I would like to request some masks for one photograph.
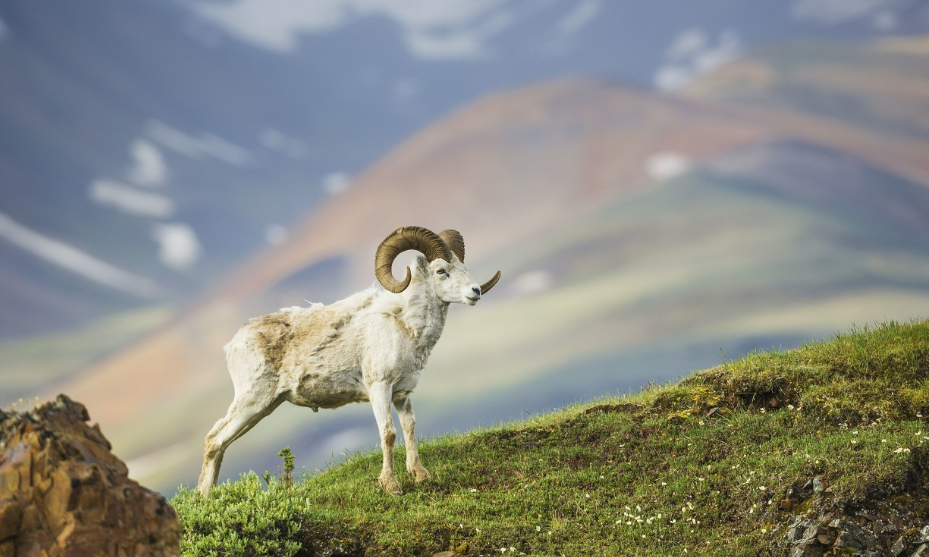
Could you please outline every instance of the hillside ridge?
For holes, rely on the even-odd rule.
[[[405,495],[389,498],[376,488],[379,453],[350,455],[344,464],[304,478],[292,487],[266,472],[263,481],[253,472],[216,488],[208,501],[183,487],[173,501],[182,518],[184,555],[435,555],[673,555],[922,555],[929,550],[929,426],[929,320],[857,328],[826,342],[810,342],[795,350],[754,353],[690,375],[675,384],[651,385],[639,393],[600,399],[522,421],[427,441],[419,449],[435,480],[417,485],[403,477]]]

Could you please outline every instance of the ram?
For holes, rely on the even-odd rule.
[[[375,257],[375,274],[385,291],[373,286],[329,305],[313,304],[309,307],[292,307],[248,321],[225,347],[228,369],[236,392],[225,416],[217,422],[205,438],[203,465],[197,489],[206,497],[217,480],[224,452],[234,442],[285,401],[314,409],[339,407],[348,403],[371,401],[380,435],[384,465],[377,481],[388,493],[401,494],[401,488],[393,470],[393,449],[396,437],[390,405],[396,408],[404,434],[407,470],[417,482],[431,477],[420,461],[414,436],[415,418],[410,398],[429,355],[441,335],[450,303],[476,304],[500,279],[499,271],[481,287],[473,281],[464,264],[465,251],[463,237],[453,229],[436,234],[425,228],[410,226],[397,229],[378,246]],[[392,275],[392,264],[398,255],[408,250],[420,251],[401,281]]]

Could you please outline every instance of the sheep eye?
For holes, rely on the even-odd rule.
[[[446,275],[447,273],[448,272],[444,269],[438,269],[436,272],[437,274],[442,275]]]

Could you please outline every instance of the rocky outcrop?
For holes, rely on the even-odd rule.
[[[923,492],[926,487],[921,475],[912,474],[912,493],[893,494],[889,497],[858,501],[853,504],[837,502],[831,499],[831,490],[825,487],[819,478],[814,478],[801,488],[791,488],[781,508],[785,509],[806,508],[805,513],[792,515],[785,531],[789,557],[929,557],[929,527],[926,523]]]
[[[79,556],[158,557],[179,555],[180,526],[177,515],[162,495],[145,488],[129,478],[126,465],[110,452],[111,446],[97,425],[88,426],[89,415],[85,407],[60,394],[57,399],[24,413],[0,413],[0,557],[75,557]]]

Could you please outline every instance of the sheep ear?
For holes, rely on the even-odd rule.
[[[416,257],[415,262],[418,271],[421,277],[426,277],[430,274],[429,263],[425,256],[420,255]]]
[[[464,262],[465,256],[465,245],[462,235],[457,230],[447,229],[438,234],[441,239],[445,242],[454,254],[458,257],[459,261]]]

